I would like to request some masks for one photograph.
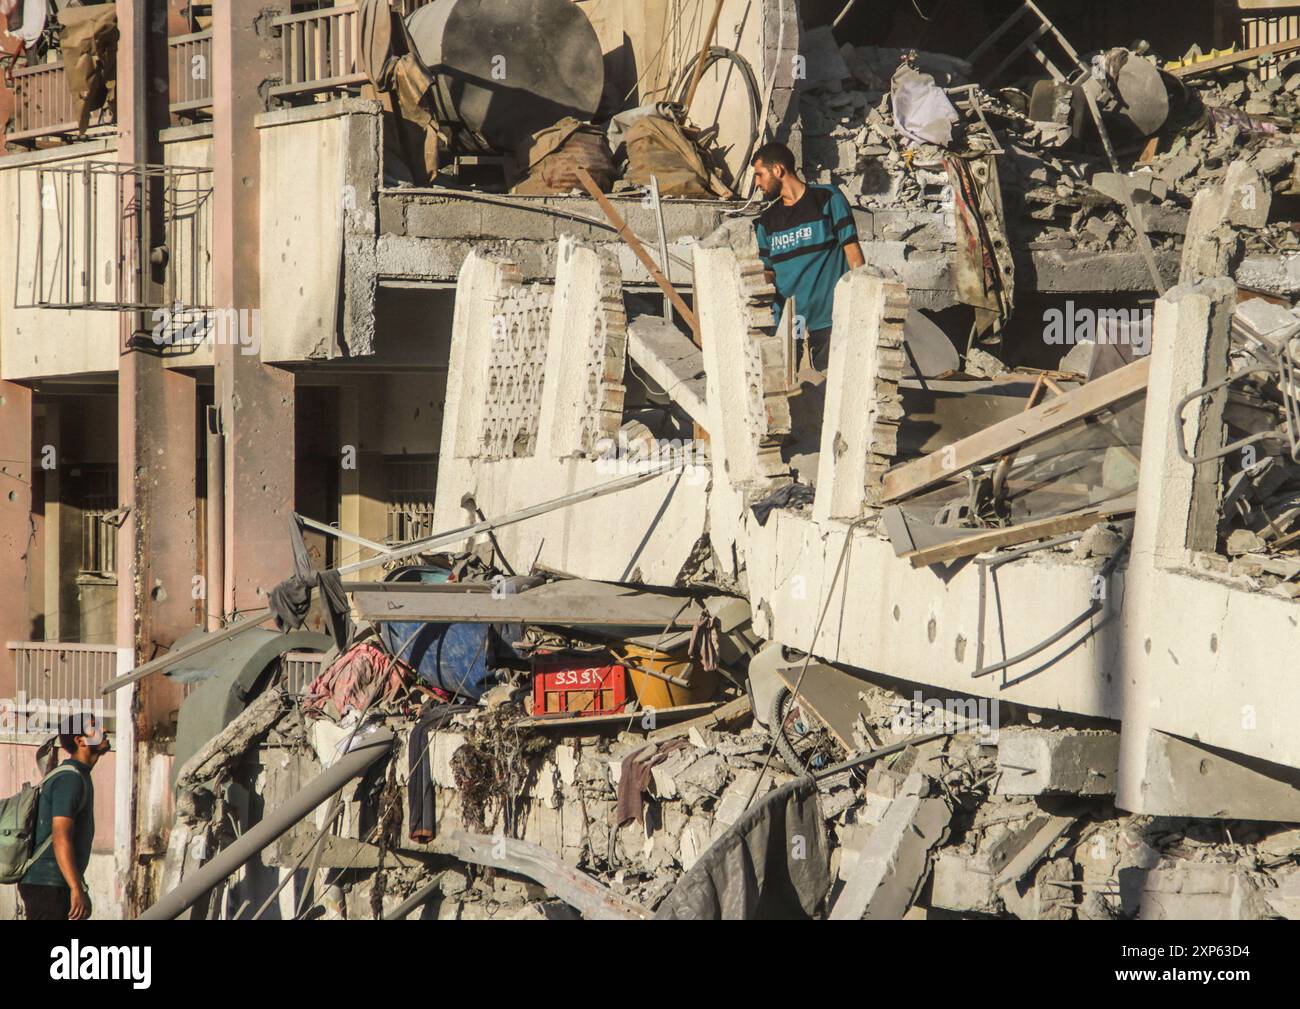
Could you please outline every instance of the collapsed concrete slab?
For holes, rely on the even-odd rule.
[[[833,920],[898,919],[907,911],[927,873],[931,849],[940,841],[953,813],[942,796],[930,794],[931,785],[926,775],[918,768],[910,775],[900,795],[894,800],[858,855],[852,874],[832,906],[829,917]]]
[[[1003,795],[1073,794],[1085,795],[1114,794],[1119,754],[1119,734],[1103,731],[1088,732],[1018,728],[1001,730],[998,737],[998,765],[1000,774],[994,791]]]
[[[1259,761],[1247,761],[1239,755],[1206,747],[1154,729],[1147,740],[1147,762],[1143,785],[1143,808],[1144,812],[1223,819],[1241,819],[1292,823],[1300,822],[1300,770],[1267,765]]]

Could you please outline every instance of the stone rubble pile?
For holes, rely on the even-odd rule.
[[[937,250],[952,244],[952,191],[943,160],[989,150],[991,137],[966,107],[950,149],[909,140],[895,123],[890,84],[900,65],[910,62],[945,89],[970,84],[969,67],[956,58],[941,54],[845,44],[837,48],[827,32],[816,30],[806,44],[807,77],[800,95],[805,167],[811,181],[838,185],[854,207],[876,216],[875,240],[904,240],[919,250]],[[1175,98],[1169,120],[1149,143],[1122,143],[1117,152],[1122,172],[1134,173],[1146,229],[1156,250],[1180,248],[1193,195],[1223,180],[1231,163],[1243,161],[1267,183],[1260,201],[1238,214],[1240,226],[1252,229],[1245,249],[1275,251],[1300,248],[1300,240],[1290,222],[1270,222],[1269,204],[1273,193],[1289,197],[1300,193],[1296,144],[1291,135],[1300,96],[1300,73],[1263,80],[1255,72],[1231,69],[1185,81],[1182,101]],[[974,95],[1004,154],[997,159],[1011,238],[1031,250],[1130,250],[1136,242],[1114,186],[1105,184],[1111,168],[1097,141],[1061,143],[1048,126],[1028,118],[1028,96],[1009,86],[991,93],[975,85]]]

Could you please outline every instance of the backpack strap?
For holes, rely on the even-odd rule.
[[[80,772],[65,761],[59,764],[46,775],[40,784],[42,789],[55,776],[64,771],[72,771],[77,773],[80,779]],[[53,830],[51,821],[51,833],[35,850],[27,864],[29,866],[43,856],[52,844],[53,836]],[[78,818],[84,811],[88,796],[84,779],[81,783],[81,796],[78,803],[76,814]]]

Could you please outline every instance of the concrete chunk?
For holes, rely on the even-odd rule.
[[[995,790],[998,795],[1068,794],[1091,795],[1114,795],[1119,755],[1119,735],[1113,731],[1083,732],[1037,729],[1003,729],[998,736],[998,768],[1000,773]]]
[[[1223,183],[1226,197],[1226,216],[1229,222],[1236,226],[1250,228],[1263,228],[1267,223],[1271,207],[1272,191],[1259,172],[1243,161],[1236,161],[1229,167]]]
[[[1300,822],[1300,773],[1293,769],[1232,756],[1153,729],[1147,741],[1146,768],[1142,783],[1142,812],[1151,814],[1253,820],[1290,823]]]
[[[937,854],[934,865],[930,902],[931,906],[959,912],[995,912],[998,908],[992,874],[980,867],[975,858],[953,850],[942,850]]]
[[[1148,871],[1143,885],[1139,918],[1145,920],[1255,920],[1266,916],[1266,908],[1258,887],[1238,865],[1228,863],[1214,864],[1196,864],[1186,863]]]
[[[900,796],[894,800],[862,849],[849,880],[831,910],[830,918],[836,920],[882,919],[895,920],[903,917],[926,875],[930,851],[941,839],[951,818],[951,811],[942,797],[929,795],[929,779],[917,770],[908,779]]]

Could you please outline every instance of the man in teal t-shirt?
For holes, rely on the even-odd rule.
[[[62,721],[58,738],[59,746],[69,755],[56,772],[47,775],[40,792],[33,843],[38,851],[45,844],[44,850],[28,869],[18,887],[28,920],[74,920],[90,917],[91,904],[84,880],[95,832],[91,770],[100,757],[110,749],[109,741],[92,714],[70,716]]]
[[[778,292],[778,319],[786,301],[793,297],[803,324],[795,329],[805,340],[814,369],[825,372],[828,360],[835,284],[845,272],[865,262],[851,208],[837,187],[804,183],[798,176],[792,152],[784,145],[772,141],[754,153],[755,182],[767,198],[774,201],[759,217],[755,227],[761,260]]]

